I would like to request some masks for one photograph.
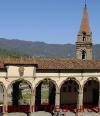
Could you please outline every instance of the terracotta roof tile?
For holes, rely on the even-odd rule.
[[[59,58],[46,58],[42,59],[43,58],[39,59],[36,59],[36,61],[38,65],[38,69],[100,69],[100,61],[96,61],[90,60],[86,61],[74,59]]]
[[[86,61],[75,59],[59,58],[41,58],[25,59],[26,58],[22,59],[15,59],[9,58],[11,59],[0,59],[0,68],[4,68],[5,65],[10,65],[8,64],[17,65],[23,65],[21,64],[30,65],[37,65],[37,69],[100,69],[100,60],[97,61],[93,60],[86,60]]]

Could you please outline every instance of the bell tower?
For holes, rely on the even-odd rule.
[[[80,29],[77,36],[76,49],[76,57],[77,59],[88,60],[92,60],[93,58],[92,42],[92,32],[90,28],[88,15],[87,6],[85,2],[84,12],[83,10],[83,15],[80,27]]]

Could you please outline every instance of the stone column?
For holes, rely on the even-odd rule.
[[[35,97],[35,91],[33,94],[33,112],[35,112],[35,99],[36,95]]]
[[[56,92],[56,97],[55,104],[56,106],[60,106],[60,92],[58,92],[57,94]]]
[[[56,109],[55,110],[60,108],[60,90],[58,90],[56,91],[55,102],[55,107]]]
[[[32,92],[31,100],[31,104],[30,111],[33,112],[35,111],[35,92]]]
[[[3,116],[7,116],[8,103],[7,91],[5,90],[4,89],[3,100]]]
[[[77,110],[78,116],[83,116],[83,109],[84,111],[83,106],[83,87],[82,89],[80,88],[79,87],[78,94],[78,99]]]

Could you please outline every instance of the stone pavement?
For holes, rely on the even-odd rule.
[[[52,116],[49,112],[48,114],[48,112],[40,111],[39,112],[35,112],[30,114],[29,116]],[[89,112],[85,111],[83,114],[83,116],[100,116],[100,114],[98,113],[93,112]],[[71,112],[68,112],[64,113],[60,113],[60,115],[54,114],[56,115],[53,115],[54,116],[77,116],[75,113]],[[23,113],[8,113],[6,116],[27,116],[27,114]],[[4,116],[5,115],[0,114],[0,116]],[[63,114],[64,114],[65,115],[63,115]]]
[[[65,116],[76,116],[76,114],[72,112],[67,112]]]
[[[50,113],[42,111],[38,111],[40,112],[35,112],[30,114],[29,116],[48,116],[52,116]],[[23,113],[19,113],[21,112],[17,113],[12,113],[4,114],[0,113],[0,116],[28,116],[27,114]]]
[[[100,114],[95,112],[89,112],[85,111],[83,114],[83,116],[100,116]],[[60,115],[53,115],[56,116],[77,116],[75,113],[71,112],[68,112],[64,113],[60,113]],[[63,114],[65,115],[62,115]],[[80,114],[80,116],[81,116],[81,115]]]
[[[27,116],[27,114],[23,113],[8,113],[7,116]]]
[[[52,116],[50,113],[42,111],[38,111],[40,112],[31,113],[31,115],[29,116]]]
[[[84,111],[83,116],[100,116],[100,114],[99,113],[91,112],[85,112]]]

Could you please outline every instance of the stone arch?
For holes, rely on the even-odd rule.
[[[99,85],[100,87],[99,83],[100,85],[98,78],[94,77],[89,77],[85,82],[84,80],[83,87],[83,104],[85,108],[89,108],[87,107],[92,108],[97,107],[99,103]],[[92,107],[89,107],[90,106]]]
[[[73,109],[76,109],[78,104],[78,99],[79,91],[81,88],[81,86],[78,80],[75,79],[77,78],[71,77],[68,78],[61,83],[60,88],[60,107],[62,108],[66,106],[68,106],[66,107],[70,110],[76,111]]]
[[[81,52],[81,57],[84,61],[86,59],[87,55],[87,53],[85,49],[82,49]]]
[[[83,35],[83,42],[87,41],[86,40],[86,32],[83,31],[82,33]]]
[[[96,77],[90,77],[84,81],[82,85],[82,88],[84,88],[84,85],[88,82],[86,81],[93,80],[99,82],[99,79]]]
[[[36,84],[35,85],[34,91],[35,93],[35,103],[36,111],[43,110],[51,112],[53,111],[55,105],[56,93],[59,89],[57,83],[53,80],[50,78],[45,78],[41,80]],[[43,89],[43,85],[47,86],[47,90],[46,91],[44,87]],[[47,98],[42,98],[45,96],[43,94],[45,93],[47,96]],[[47,85],[43,82],[47,81],[49,83]]]
[[[80,89],[82,89],[82,87],[79,81],[74,77],[68,77],[68,78],[62,81],[59,87],[61,90],[61,87],[66,81],[71,80],[75,81],[79,86]]]
[[[32,95],[33,91],[32,84],[28,81],[24,79],[18,79],[13,81],[8,85],[7,89],[8,103],[8,112],[22,112],[26,112],[26,113],[30,111],[30,108],[32,99]],[[20,110],[21,108],[21,111]]]
[[[27,80],[25,79],[16,79],[18,80],[14,80],[11,82],[10,83],[7,87],[7,91],[11,85],[12,87],[12,84],[18,81],[23,81],[28,83],[26,84],[29,84],[31,88],[32,92],[33,90],[32,84]]]
[[[46,79],[51,81],[55,84],[56,90],[57,91],[59,91],[59,88],[55,80],[54,80],[50,78],[44,78],[40,80],[35,84],[34,91],[35,93],[36,88],[42,81]]]

